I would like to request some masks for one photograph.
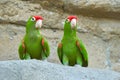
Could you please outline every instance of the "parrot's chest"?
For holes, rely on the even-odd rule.
[[[35,54],[40,53],[41,49],[41,40],[40,36],[34,35],[36,36],[30,36],[25,38],[25,43],[27,50],[28,51],[30,52],[28,53],[34,53]]]
[[[31,45],[38,44],[40,41],[40,36],[31,36],[26,38],[26,43],[27,43]]]
[[[76,40],[69,40],[64,42],[63,43],[63,51],[65,54],[72,55],[78,52],[78,50],[76,46]]]

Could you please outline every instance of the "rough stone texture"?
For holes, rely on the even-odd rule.
[[[80,14],[80,13],[86,16],[86,15],[91,16],[98,17],[102,17],[113,18],[120,19],[120,0],[103,0],[105,1],[99,0],[72,0],[66,1],[68,0],[63,0],[65,3],[64,7],[64,11],[68,12],[66,11],[68,11],[75,14]]]
[[[1,61],[0,64],[0,79],[3,80],[120,80],[120,73],[114,72],[115,71],[105,70],[101,70],[99,69],[100,70],[89,68],[84,68],[79,66],[73,67],[71,67],[60,65],[55,64],[46,62],[39,61],[35,60],[30,60],[22,61],[18,60],[20,61]]]
[[[68,0],[70,1],[66,0],[56,0],[58,1],[54,0],[22,0],[25,1],[29,1],[33,3],[40,3],[44,9],[45,9],[56,12],[63,12],[75,14],[81,14],[87,16],[99,17],[99,18],[103,17],[110,18],[120,19],[120,0],[103,0],[105,1],[99,0]]]
[[[25,25],[28,18],[32,15],[40,15],[44,17],[43,26],[41,30],[41,32],[49,41],[49,42],[51,49],[51,53],[48,59],[49,62],[60,63],[58,58],[56,49],[58,44],[62,37],[63,33],[63,27],[64,21],[68,15],[72,15],[74,14],[78,16],[78,35],[83,41],[86,46],[87,49],[89,54],[89,66],[87,67],[98,68],[104,68],[111,69],[116,71],[120,71],[120,42],[120,0],[103,0],[105,1],[97,0],[69,0],[69,2],[67,2],[67,0],[38,0],[0,0],[0,60],[13,60],[19,59],[18,56],[18,51],[17,51],[19,43],[23,37],[25,33]]]

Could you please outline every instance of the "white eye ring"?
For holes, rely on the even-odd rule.
[[[32,16],[31,21],[34,21],[37,20],[33,17]]]

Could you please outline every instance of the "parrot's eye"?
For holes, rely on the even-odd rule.
[[[31,21],[34,21],[37,20],[33,17],[32,16]]]
[[[70,20],[68,19],[66,19],[66,22],[70,22]]]

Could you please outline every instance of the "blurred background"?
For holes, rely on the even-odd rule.
[[[109,69],[120,72],[120,0],[69,0],[0,0],[0,61],[11,60],[19,60],[18,51],[18,47],[20,42],[24,36],[25,34],[25,28],[26,22],[30,16],[35,15],[39,15],[43,16],[44,20],[43,22],[43,26],[41,29],[41,34],[46,37],[50,45],[51,49],[51,53],[48,59],[49,62],[60,64],[57,54],[57,46],[61,39],[62,39],[63,33],[63,25],[66,18],[70,15],[76,15],[78,18],[78,29],[77,34],[82,41],[83,41],[86,46],[89,56],[89,66],[87,67],[94,68]]]

